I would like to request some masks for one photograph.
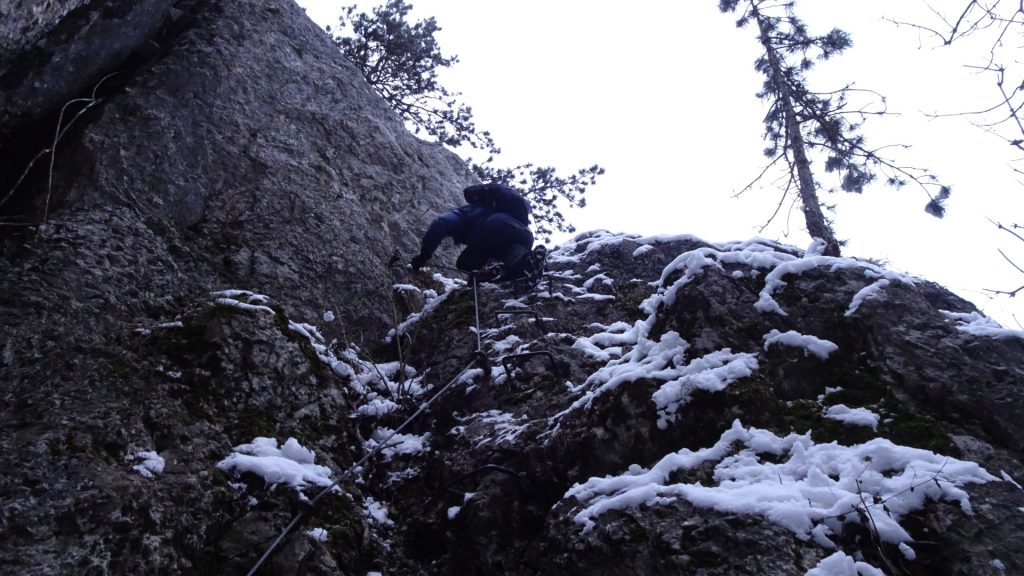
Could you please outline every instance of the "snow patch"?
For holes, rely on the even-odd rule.
[[[239,474],[247,472],[261,476],[268,484],[284,484],[297,488],[309,485],[328,486],[332,484],[330,468],[314,464],[314,452],[300,445],[296,439],[290,437],[280,449],[276,439],[264,437],[256,437],[252,442],[234,447],[232,454],[217,464],[218,469]]]
[[[623,475],[594,478],[573,486],[563,497],[576,499],[581,507],[574,519],[587,532],[595,526],[595,518],[608,511],[656,505],[682,497],[696,506],[734,514],[755,514],[792,531],[801,539],[828,537],[826,531],[813,529],[822,523],[833,533],[840,533],[844,523],[861,522],[861,512],[870,512],[873,528],[883,541],[896,544],[913,540],[898,522],[903,516],[924,506],[929,499],[956,502],[966,514],[972,513],[968,495],[961,487],[966,484],[984,483],[998,479],[975,463],[944,456],[925,450],[901,446],[881,437],[855,446],[814,443],[809,434],[780,437],[767,430],[743,427],[737,419],[713,446],[695,451],[685,449],[666,455],[649,469],[634,464]],[[667,482],[675,471],[689,470],[714,461],[713,484]]]
[[[694,360],[678,371],[664,370],[657,377],[673,378],[661,386],[652,396],[658,412],[658,427],[663,430],[676,421],[679,409],[688,403],[694,391],[703,390],[710,392],[718,392],[724,390],[729,384],[742,378],[750,376],[758,367],[756,355],[744,353],[732,353],[730,349],[723,349]]]
[[[855,294],[844,316],[851,317],[865,300],[880,298],[882,289],[890,284],[889,279],[881,279],[863,288]]]
[[[654,245],[648,244],[643,244],[633,251],[632,257],[636,258],[641,256],[655,249]]]
[[[387,506],[368,496],[364,499],[363,506],[364,516],[369,519],[382,526],[390,527],[394,527],[394,522],[389,518]]]
[[[939,311],[947,318],[958,322],[957,329],[975,336],[997,338],[1024,338],[1024,331],[1007,329],[1003,327],[994,320],[983,316],[979,312],[965,313],[960,313],[943,310]]]
[[[431,433],[426,433],[421,436],[409,434],[394,433],[391,429],[382,427],[375,430],[370,439],[364,443],[364,449],[368,452],[372,451],[383,445],[380,451],[383,461],[389,461],[395,456],[414,455],[428,450]]]
[[[879,415],[865,408],[850,408],[842,404],[838,404],[827,408],[824,413],[824,417],[841,422],[846,425],[851,426],[856,426],[869,427],[873,430],[876,430],[880,419]]]
[[[477,448],[487,445],[496,447],[504,445],[513,445],[521,434],[527,429],[529,422],[525,416],[518,416],[497,410],[492,410],[475,414],[459,420],[464,424],[458,428],[465,435],[472,429]]]
[[[1015,486],[1019,490],[1024,491],[1024,487],[1023,487],[1012,478],[1005,470],[1001,470],[1001,476],[1003,480],[1009,482]]]
[[[827,267],[831,273],[841,269],[864,269],[865,276],[872,278],[879,278],[911,284],[917,283],[911,277],[886,270],[870,263],[849,258],[836,258],[808,253],[805,257],[778,264],[765,278],[765,286],[759,294],[759,301],[754,305],[757,310],[764,313],[772,312],[784,316],[788,315],[771,296],[777,291],[782,289],[787,283],[782,279],[789,274],[797,275],[821,267]],[[869,293],[862,297],[868,297]]]
[[[132,462],[139,462],[131,467],[145,478],[154,478],[155,476],[164,472],[165,464],[165,460],[157,453],[153,451],[140,451],[132,455],[127,456],[125,461]]]
[[[322,528],[313,528],[305,532],[312,539],[318,542],[325,543],[328,541],[328,533],[326,529]]]
[[[886,576],[883,571],[865,562],[858,561],[851,557],[840,551],[833,554],[823,559],[813,568],[805,573],[805,576]]]
[[[838,346],[832,342],[809,335],[804,335],[792,330],[782,333],[775,329],[763,336],[764,348],[767,351],[771,345],[778,344],[795,347],[803,348],[805,352],[805,356],[812,354],[822,360],[826,360],[831,353],[838,350]]]

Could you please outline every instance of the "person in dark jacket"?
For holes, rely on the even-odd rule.
[[[524,276],[534,238],[528,226],[529,204],[515,189],[501,184],[487,184],[468,187],[464,191],[467,204],[444,213],[437,217],[428,228],[423,237],[420,252],[411,262],[413,270],[418,270],[425,265],[445,238],[452,238],[455,243],[467,245],[456,261],[456,268],[468,272],[482,269],[490,260],[500,260],[504,266],[503,279],[514,279]]]

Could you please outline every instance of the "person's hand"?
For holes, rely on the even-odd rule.
[[[429,258],[421,254],[412,258],[411,262],[411,266],[413,271],[418,271],[425,265]]]

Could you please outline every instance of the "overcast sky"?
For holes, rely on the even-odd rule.
[[[587,194],[588,207],[569,216],[580,231],[599,228],[643,234],[691,234],[716,242],[762,236],[805,247],[809,244],[800,213],[786,205],[770,227],[760,232],[782,196],[770,182],[735,199],[733,195],[758,175],[763,164],[763,105],[755,96],[763,80],[751,66],[759,53],[752,28],[736,29],[734,15],[720,14],[714,0],[636,0],[628,4],[588,0],[410,0],[415,20],[434,16],[442,29],[436,36],[445,55],[458,54],[459,63],[442,73],[442,83],[472,106],[477,125],[492,132],[508,165],[527,161],[568,171],[598,163],[608,171]],[[815,90],[833,90],[848,82],[885,94],[891,116],[871,119],[864,131],[869,145],[910,144],[911,150],[892,152],[902,163],[929,168],[954,188],[946,218],[937,220],[922,211],[928,196],[911,186],[897,191],[878,184],[861,195],[827,195],[825,201],[836,204],[835,225],[838,238],[849,240],[843,255],[882,260],[891,268],[916,274],[946,286],[1007,326],[1018,327],[1012,315],[1024,321],[1024,296],[989,298],[984,289],[1014,290],[1024,279],[996,252],[999,247],[1024,266],[1024,245],[986,220],[1024,221],[1024,189],[1007,165],[1013,157],[1008,145],[959,118],[927,119],[925,112],[957,112],[989,105],[994,95],[992,81],[963,67],[982,55],[979,44],[941,49],[909,28],[898,28],[882,18],[934,22],[923,0],[802,1],[796,10],[816,34],[838,26],[852,34],[854,46],[836,59],[819,65],[808,75]],[[319,25],[335,24],[343,3],[299,0]],[[836,183],[820,174],[820,184],[829,188]],[[941,0],[942,6],[960,6],[958,0]],[[360,3],[367,11],[377,3]]]

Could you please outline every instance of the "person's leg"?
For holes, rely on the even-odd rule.
[[[500,259],[504,266],[503,278],[509,279],[524,276],[524,269],[529,261],[527,257],[533,244],[533,236],[529,229],[508,215],[502,214],[496,214],[487,220],[484,225],[482,238],[486,238],[489,250],[489,257]]]
[[[471,272],[482,268],[486,265],[488,258],[487,252],[479,242],[475,242],[468,244],[456,261],[456,267],[460,270],[467,272]]]

